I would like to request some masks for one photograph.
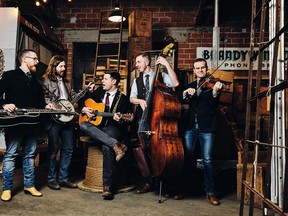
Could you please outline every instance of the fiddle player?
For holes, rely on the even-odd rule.
[[[204,79],[210,74],[206,73],[208,69],[206,60],[198,57],[194,62],[194,72],[197,78],[196,80],[189,84],[187,89],[183,91],[183,98],[187,98],[189,105],[187,123],[184,133],[184,142],[185,162],[190,161],[193,156],[194,151],[197,139],[199,139],[200,146],[204,167],[204,174],[205,188],[208,201],[216,206],[221,204],[215,196],[213,164],[212,156],[217,123],[217,107],[219,102],[221,89],[223,84],[219,81],[215,83],[212,89],[205,89],[197,88],[200,81]],[[187,166],[191,165],[186,164]]]
[[[149,94],[149,90],[152,88],[155,71],[152,70],[151,65],[151,56],[147,53],[142,53],[136,56],[135,66],[140,71],[140,76],[134,79],[131,89],[130,98],[130,102],[136,106],[136,120],[138,124],[141,118],[143,112],[147,106],[147,97]],[[152,188],[152,184],[150,171],[149,166],[147,160],[148,155],[146,150],[148,146],[139,146],[141,147],[134,148],[133,151],[142,175],[144,178],[144,185],[139,187],[136,191],[137,194],[141,194],[149,192]],[[171,87],[178,87],[179,83],[177,76],[173,69],[171,67],[169,63],[165,58],[160,56],[156,59],[156,64],[160,64],[166,67],[168,73],[160,73],[158,79],[159,81],[163,82],[166,86]],[[145,122],[146,126],[148,130],[148,122]]]

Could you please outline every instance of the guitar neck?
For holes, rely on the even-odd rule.
[[[76,97],[74,98],[73,99],[71,102],[73,104],[79,101],[88,91],[92,83],[91,84],[86,86],[82,91],[78,93]]]
[[[74,114],[74,112],[71,112],[63,110],[59,110],[43,109],[17,109],[13,112],[17,114],[18,113],[36,114],[44,113],[49,114]],[[0,112],[0,114],[6,114],[7,112],[3,109],[1,109]]]
[[[87,87],[79,93],[77,95],[75,98],[74,97],[72,101],[71,99],[71,104],[73,104],[77,102],[88,92],[89,88],[90,87]]]
[[[113,117],[114,115],[114,113],[104,112],[97,112],[97,116],[108,117]]]

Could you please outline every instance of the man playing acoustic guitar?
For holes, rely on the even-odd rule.
[[[112,71],[105,73],[102,81],[103,87],[99,87],[93,92],[80,100],[78,104],[81,111],[80,120],[79,118],[80,129],[94,140],[102,144],[103,154],[103,193],[102,195],[103,199],[109,200],[113,199],[111,187],[113,176],[113,172],[115,169],[115,160],[118,161],[123,157],[127,148],[125,145],[120,143],[121,140],[126,131],[126,125],[123,120],[125,116],[123,114],[128,112],[130,104],[127,96],[121,93],[118,88],[118,85],[120,81],[120,73]],[[103,116],[111,116],[111,118],[103,118]],[[103,104],[105,104],[105,110],[103,110]]]

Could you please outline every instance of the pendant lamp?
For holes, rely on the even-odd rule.
[[[123,22],[127,19],[123,16],[122,18],[121,14],[120,5],[118,1],[119,0],[117,0],[115,4],[115,8],[113,9],[116,9],[112,11],[108,19],[109,21],[116,22],[121,22],[121,21]]]

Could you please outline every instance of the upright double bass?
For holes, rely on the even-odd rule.
[[[150,165],[154,176],[160,177],[167,176],[173,176],[179,174],[182,169],[184,160],[184,152],[182,142],[178,132],[178,124],[181,112],[181,103],[176,93],[171,89],[159,81],[158,79],[160,71],[160,67],[159,63],[156,67],[155,75],[153,78],[153,87],[150,92],[147,101],[147,107],[144,111],[141,118],[138,131],[138,136],[142,145],[145,146],[145,142],[149,142],[148,149],[151,160]],[[165,58],[174,46],[174,41],[170,40],[168,45],[163,49],[160,55]],[[146,125],[150,126],[148,132]],[[149,141],[148,141],[147,137],[149,137]]]

